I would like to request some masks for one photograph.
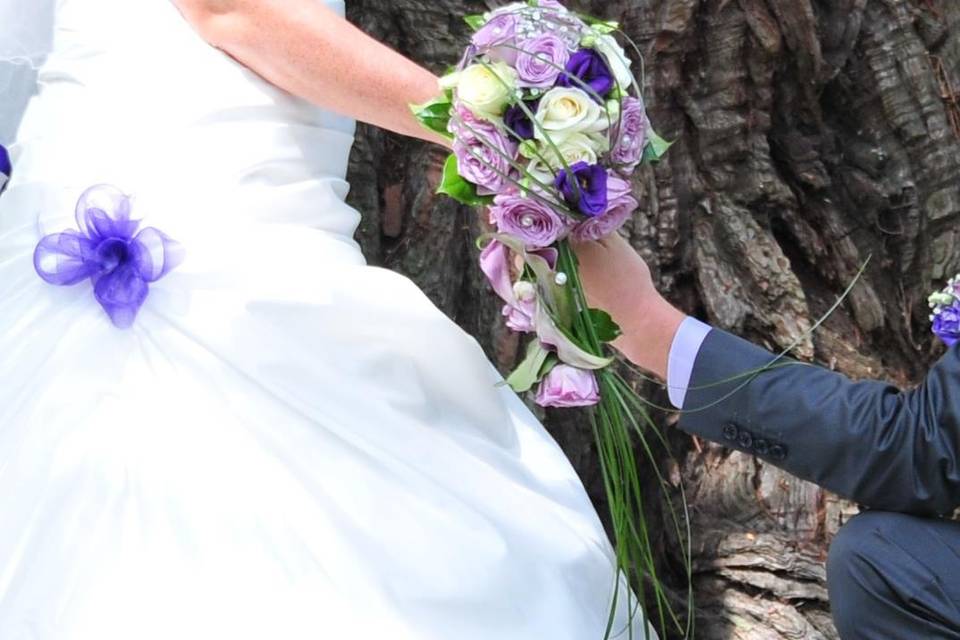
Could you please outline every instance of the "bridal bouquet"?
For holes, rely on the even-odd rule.
[[[524,359],[506,381],[518,394],[535,389],[536,403],[552,407],[590,406],[611,508],[621,570],[636,571],[652,585],[662,630],[668,617],[681,628],[656,575],[653,547],[643,516],[643,502],[633,449],[636,435],[647,457],[654,462],[647,436],[663,438],[646,413],[646,404],[614,369],[610,344],[621,332],[608,313],[587,305],[570,241],[596,240],[617,231],[639,207],[629,180],[640,163],[657,161],[670,146],[652,129],[629,58],[617,38],[618,34],[636,50],[617,24],[574,13],[555,0],[531,0],[465,18],[475,33],[459,64],[441,79],[442,96],[412,109],[422,125],[451,139],[454,151],[445,163],[440,191],[464,204],[485,207],[493,232],[480,237],[480,267],[504,302],[503,315],[509,329],[531,335]]]

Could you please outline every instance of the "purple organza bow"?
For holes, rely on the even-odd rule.
[[[2,145],[0,145],[0,194],[3,193],[10,178],[12,173],[12,168],[8,150]]]
[[[40,277],[48,283],[60,286],[71,286],[89,278],[93,284],[95,297],[117,328],[130,328],[149,291],[149,283],[159,280],[182,262],[184,255],[183,246],[151,226],[138,232],[140,221],[131,219],[131,199],[116,188],[108,185],[95,185],[82,194],[76,206],[76,220],[80,231],[69,230],[46,236],[38,243],[34,253],[34,266]]]

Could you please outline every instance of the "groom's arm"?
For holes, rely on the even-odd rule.
[[[695,355],[686,391],[681,380],[674,380],[671,398],[682,404],[681,429],[765,459],[791,473],[872,508],[930,515],[952,514],[960,502],[960,350],[953,348],[932,368],[920,386],[907,392],[877,381],[854,381],[824,368],[785,361],[778,366],[748,378],[737,377],[770,364],[775,355],[728,333],[714,329],[708,331]],[[669,369],[685,369],[689,360],[689,348],[682,345],[692,337],[681,331],[675,336]]]
[[[417,137],[448,146],[450,142],[420,126],[411,113],[408,104],[426,102],[440,93],[437,76],[367,35],[318,0],[172,0],[202,37],[280,88],[329,110],[406,135]]]
[[[625,332],[615,345],[631,360],[668,381],[671,400],[683,409],[679,426],[691,433],[758,456],[794,474],[871,507],[911,513],[948,514],[960,503],[960,347],[954,347],[932,368],[922,385],[907,392],[877,381],[854,382],[841,375],[818,367],[796,363],[771,369],[750,379],[741,375],[767,366],[774,355],[741,339],[688,318],[677,320],[676,310],[654,290],[646,264],[621,237],[614,237],[576,247],[586,291],[592,305],[607,309]]]

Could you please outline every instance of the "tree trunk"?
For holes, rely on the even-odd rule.
[[[662,164],[636,174],[642,207],[626,231],[653,269],[659,288],[682,309],[771,349],[783,349],[802,336],[835,301],[871,256],[865,275],[840,308],[793,353],[858,378],[881,378],[904,386],[918,380],[941,349],[929,338],[925,296],[944,278],[960,270],[960,110],[953,89],[960,91],[960,2],[942,0],[583,0],[570,7],[620,21],[645,55],[644,91],[652,120],[663,136],[676,142]],[[699,639],[837,639],[829,617],[824,564],[828,543],[856,507],[753,458],[670,430],[679,466],[670,471],[683,481],[691,506]],[[481,231],[480,215],[434,195],[444,151],[361,126],[351,166],[352,202],[365,216],[359,235],[370,262],[408,274],[454,320],[477,338],[504,373],[518,360],[518,340],[502,326],[499,303],[476,268],[475,236]],[[488,8],[477,0],[348,0],[348,16],[365,30],[439,73],[454,62],[470,35],[461,17]],[[592,435],[581,413],[563,412],[545,416],[547,427],[569,455],[604,517],[606,510]],[[679,565],[676,542],[664,535],[665,567]],[[664,391],[646,385],[644,391],[665,404]],[[676,417],[662,413],[656,420],[671,425]]]

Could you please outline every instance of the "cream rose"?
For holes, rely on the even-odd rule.
[[[585,162],[592,165],[598,163],[598,153],[604,150],[604,144],[600,139],[591,137],[582,133],[574,133],[555,142],[559,155],[553,147],[547,143],[540,144],[540,157],[534,157],[527,170],[542,181],[549,184],[553,182],[554,171],[563,167],[565,162],[567,167],[580,162]]]
[[[535,117],[540,125],[536,128],[535,136],[543,141],[548,134],[555,144],[575,133],[586,133],[604,131],[609,125],[604,109],[581,89],[557,87],[547,92],[541,100]]]
[[[633,83],[633,76],[630,68],[632,63],[622,47],[612,35],[607,34],[597,38],[594,48],[602,54],[607,61],[611,69],[621,90],[626,91]]]
[[[517,83],[517,72],[504,62],[496,62],[488,65],[480,64],[471,65],[458,74],[456,78],[457,96],[476,115],[481,118],[497,118],[503,115],[504,111],[516,89]]]

